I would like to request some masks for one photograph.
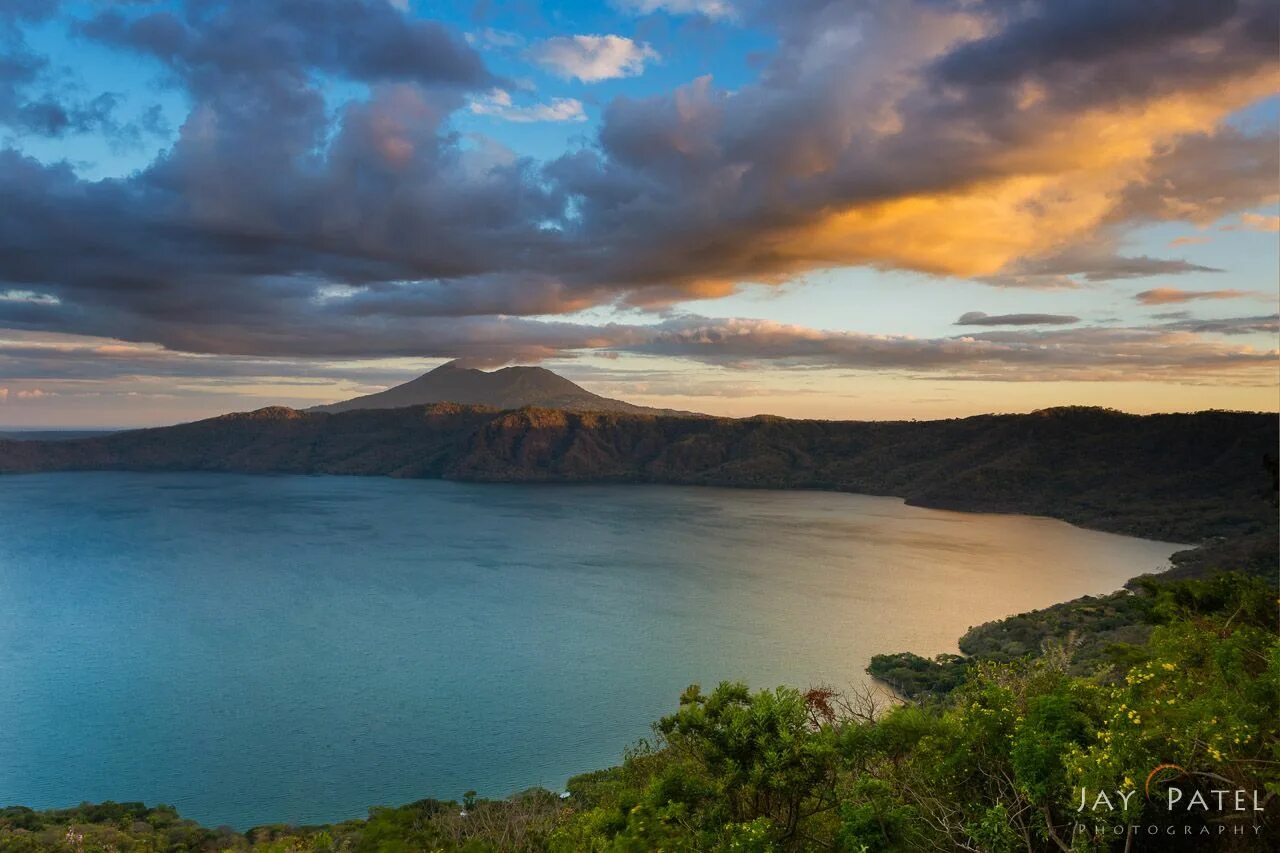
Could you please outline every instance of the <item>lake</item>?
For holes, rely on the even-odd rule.
[[[0,478],[0,803],[46,808],[107,799],[169,803],[206,824],[313,823],[363,816],[368,805],[402,803],[425,797],[458,798],[469,788],[496,797],[536,784],[559,790],[569,775],[614,764],[690,684],[742,678],[754,686],[865,684],[864,667],[875,653],[909,650],[928,655],[956,650],[956,639],[971,625],[1086,594],[1111,592],[1133,575],[1160,569],[1179,546],[1089,531],[1044,518],[956,513],[908,507],[896,499],[843,494],[642,486],[491,485],[379,478],[196,474],[65,473]]]

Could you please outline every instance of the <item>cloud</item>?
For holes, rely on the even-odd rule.
[[[56,305],[61,302],[57,297],[43,293],[38,293],[28,290],[11,290],[0,291],[0,302],[23,303],[38,305]]]
[[[995,315],[991,315],[978,311],[964,313],[954,324],[959,325],[997,326],[1006,325],[1020,326],[1033,325],[1067,325],[1081,322],[1079,317],[1068,315],[1038,314],[1032,313]]]
[[[617,78],[636,76],[643,73],[646,63],[658,58],[658,53],[649,46],[618,35],[575,35],[550,38],[535,45],[528,52],[531,59],[558,76],[577,79],[588,83]]]
[[[1093,65],[1100,62],[1112,63],[1124,70],[1148,60],[1147,51],[1173,48],[1181,54],[1181,39],[1214,31],[1230,23],[1239,6],[1234,0],[1201,0],[1197,2],[1158,1],[1152,4],[1098,3],[1012,5],[997,3],[985,4],[1003,25],[947,54],[931,67],[934,80],[963,85],[1016,83],[1030,78],[1101,82],[1112,96],[1146,92],[1154,83],[1129,76],[1103,80]],[[1255,6],[1253,13],[1259,23],[1271,17]],[[1171,66],[1182,56],[1166,59]]]
[[[550,102],[521,106],[514,105],[510,94],[504,90],[496,89],[485,95],[471,100],[469,106],[471,113],[493,116],[505,120],[519,123],[540,122],[585,121],[586,117],[581,101],[571,98],[553,98]]]
[[[145,135],[162,131],[158,110],[147,111],[134,121],[119,119],[120,94],[104,91],[89,96],[68,71],[34,50],[28,42],[22,25],[41,22],[57,11],[58,3],[31,2],[5,5],[0,11],[0,127],[15,137],[61,138],[71,135],[97,133],[114,148],[123,148],[136,143]]]
[[[477,45],[489,49],[506,49],[518,47],[525,43],[525,39],[520,33],[486,27],[479,30],[466,33],[465,38],[468,44]]]
[[[473,50],[440,23],[412,19],[384,0],[231,0],[222,6],[205,9],[205,4],[189,3],[176,12],[166,9],[134,14],[112,7],[85,21],[79,29],[91,39],[152,55],[170,68],[196,95],[231,94],[231,88],[249,87],[243,94],[253,99],[268,94],[282,97],[289,88],[299,95],[309,68],[369,83],[393,80],[435,84],[476,85],[496,82]]]
[[[762,320],[684,318],[663,324],[648,340],[619,347],[630,351],[687,358],[728,366],[757,366],[765,364],[900,372],[921,377],[1005,381],[1203,381],[1211,377],[1226,384],[1273,385],[1280,352],[1202,340],[1175,327],[1084,327],[1070,330],[996,331],[958,337],[932,339],[826,331]]]
[[[1001,27],[996,4],[971,7],[992,10],[991,18],[934,5],[875,7],[805,6],[779,25],[783,45],[758,85],[728,93],[701,79],[668,96],[617,100],[606,109],[601,134],[603,157],[578,153],[553,167],[570,189],[584,189],[584,221],[598,241],[612,233],[617,211],[627,210],[626,235],[615,238],[645,257],[621,273],[670,291],[673,279],[700,293],[726,292],[733,279],[774,281],[813,267],[863,264],[949,275],[1005,277],[1076,242],[1095,240],[1129,185],[1145,180],[1145,170],[1161,144],[1216,128],[1226,102],[1248,103],[1265,90],[1261,48],[1226,57],[1236,39],[1248,39],[1235,18],[1196,34],[1204,49],[1193,86],[1187,71],[1170,67],[1167,83],[1128,95],[1102,83],[1112,69],[1133,75],[1136,58],[1119,47],[1073,64],[1096,85],[1078,88],[1068,76],[1056,90],[1052,76],[1010,82],[953,80],[920,87],[919,76],[985,30]],[[1163,69],[1165,50],[1181,53],[1190,37],[1168,32],[1140,58]],[[1196,264],[1147,258],[1125,275]],[[1107,144],[1082,149],[1069,141],[1096,136]],[[1053,4],[1022,6],[1053,19]]]
[[[169,148],[132,174],[102,181],[82,181],[67,163],[44,163],[10,147],[0,150],[0,291],[44,294],[49,300],[0,300],[0,325],[22,330],[93,335],[212,355],[286,358],[545,354],[646,343],[641,330],[519,320],[601,306],[659,306],[732,293],[744,282],[776,284],[808,271],[854,265],[970,278],[1004,286],[1051,288],[1208,270],[1182,259],[1124,255],[1126,229],[1152,221],[1212,222],[1257,209],[1274,189],[1276,136],[1232,131],[1224,119],[1274,90],[1275,4],[1254,0],[1231,3],[1113,0],[1102,15],[1079,15],[1077,4],[890,0],[872,4],[807,2],[743,5],[738,13],[777,44],[753,81],[730,90],[705,76],[669,92],[605,101],[596,137],[549,161],[519,155],[491,140],[453,130],[459,110],[520,110],[503,117],[569,117],[572,106],[503,104],[492,91],[514,91],[454,29],[401,14],[383,0],[231,0],[226,3],[92,6],[78,31],[97,45],[156,63],[190,108]],[[1046,32],[1078,35],[1070,45],[1045,46]]]
[[[1250,230],[1262,232],[1275,232],[1280,231],[1280,216],[1270,215],[1263,215],[1246,212],[1240,215],[1241,225]]]
[[[1280,315],[1264,315],[1260,316],[1215,319],[1211,320],[1199,320],[1192,318],[1179,319],[1175,322],[1166,323],[1163,328],[1171,330],[1177,330],[1201,334],[1238,335],[1257,334],[1274,335],[1280,332]]]
[[[45,391],[39,388],[12,390],[6,387],[0,387],[0,403],[6,402],[11,397],[17,400],[36,400],[54,396],[59,396],[54,392]]]
[[[613,4],[621,10],[639,15],[648,14],[660,11],[673,15],[700,15],[713,19],[730,19],[736,17],[737,13],[733,3],[728,0],[613,0]]]
[[[1161,305],[1181,303],[1199,300],[1222,300],[1227,299],[1250,298],[1259,296],[1258,292],[1232,289],[1201,291],[1182,290],[1173,288],[1156,288],[1136,293],[1134,299],[1145,305]]]
[[[1258,331],[1274,333],[1280,320],[1274,315],[1192,323],[1176,322],[1134,327],[1083,327],[1053,330],[996,330],[950,337],[928,338],[833,331],[749,318],[712,318],[684,315],[655,324],[590,324],[521,319],[483,320],[477,318],[405,320],[382,339],[381,357],[416,354],[424,337],[443,356],[486,366],[569,357],[579,353],[622,353],[688,359],[728,369],[782,367],[891,372],[910,378],[980,379],[987,381],[1160,381],[1260,385],[1273,384],[1280,356],[1276,351],[1202,339],[1198,333],[1237,335]],[[355,351],[364,353],[362,321],[320,327],[315,341],[270,340],[264,331],[243,331],[248,348],[257,351],[274,346],[281,354],[269,356],[210,356],[106,339],[69,336],[51,342],[9,333],[0,339],[0,379],[40,380],[42,386],[63,394],[76,393],[87,382],[121,388],[138,379],[162,380],[157,387],[243,387],[253,381],[295,386],[334,383],[366,391],[408,379],[422,368],[352,366],[341,351],[325,357],[345,331]]]
[[[1147,256],[1125,256],[1118,253],[1111,241],[1103,239],[1092,243],[1080,245],[1038,258],[1019,260],[1009,264],[998,275],[978,277],[984,283],[1000,286],[1055,288],[1060,287],[1075,287],[1083,283],[1093,283],[1165,275],[1192,273],[1221,272],[1221,270],[1179,259],[1155,258]]]
[[[1239,210],[1272,203],[1280,198],[1273,177],[1280,169],[1280,149],[1274,132],[1247,134],[1229,125],[1222,125],[1210,131],[1191,133],[1157,143],[1142,173],[1126,186],[1107,219],[1114,223],[1178,221],[1190,222],[1203,227]]]
[[[1190,245],[1198,245],[1210,243],[1211,238],[1207,236],[1184,236],[1172,239],[1169,243],[1170,247],[1178,247]]]

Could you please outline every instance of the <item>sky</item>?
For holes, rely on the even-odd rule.
[[[719,414],[862,419],[937,418],[1093,404],[1137,412],[1280,408],[1280,6],[1269,0],[791,0],[609,0],[601,2],[354,0],[9,0],[0,4],[0,427],[120,427],[171,423],[276,404],[302,407],[373,392],[455,358],[479,367],[540,363],[599,393],[638,403]]]

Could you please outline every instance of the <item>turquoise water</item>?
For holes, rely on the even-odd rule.
[[[0,803],[50,807],[107,799],[173,803],[186,815],[214,825],[328,821],[363,815],[367,806],[478,792],[497,797],[534,784],[559,789],[570,774],[611,765],[691,683],[743,678],[758,686],[862,683],[868,658],[880,651],[943,652],[971,624],[1084,594],[1109,592],[1135,574],[1161,567],[1175,546],[1086,531],[1050,519],[950,513],[908,507],[893,499],[838,494],[628,486],[520,486],[334,477],[89,473],[0,478]]]

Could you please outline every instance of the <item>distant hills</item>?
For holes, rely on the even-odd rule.
[[[686,415],[690,413],[644,407],[594,394],[552,371],[539,367],[508,367],[489,372],[460,366],[456,360],[440,366],[413,380],[380,392],[332,404],[313,407],[310,411],[335,413],[359,409],[389,409],[446,402],[493,407],[497,409],[515,409],[532,406],[561,410]]]
[[[1092,408],[1052,409],[1025,415],[990,415],[951,420],[915,422],[837,422],[760,417],[737,419],[528,408],[509,410],[448,404],[326,413],[275,407],[175,426],[64,441],[0,441],[0,473],[76,470],[168,470],[354,474],[513,482],[623,482],[837,490],[904,497],[911,504],[948,509],[1048,515],[1088,527],[1173,541],[1198,542],[1214,536],[1275,535],[1273,472],[1267,467],[1280,440],[1274,414],[1217,412],[1139,416]]]

